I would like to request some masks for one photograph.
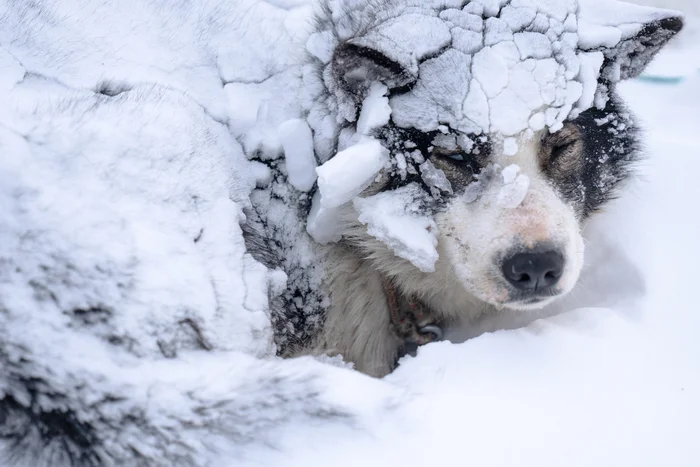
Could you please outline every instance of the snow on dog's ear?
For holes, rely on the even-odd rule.
[[[579,19],[579,48],[584,51],[602,51],[604,60],[600,76],[601,83],[610,84],[640,75],[658,52],[668,41],[683,28],[683,15],[676,11],[640,6],[614,0],[581,0]]]
[[[379,51],[372,48],[351,43],[346,43],[338,46],[333,54],[332,69],[336,83],[356,102],[361,101],[365,96],[372,82],[379,82],[385,85],[390,89],[409,85],[416,81],[416,75],[410,71],[403,65]]]

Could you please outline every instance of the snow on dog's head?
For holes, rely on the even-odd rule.
[[[674,12],[595,0],[435,0],[387,0],[366,2],[330,1],[325,20],[308,42],[308,51],[322,62],[322,76],[339,123],[329,137],[327,115],[311,112],[309,120],[319,140],[331,138],[346,159],[343,176],[352,186],[352,147],[375,148],[361,160],[370,160],[377,170],[362,175],[345,201],[360,195],[351,206],[373,240],[355,233],[346,236],[377,259],[385,248],[415,267],[383,267],[399,281],[408,281],[428,299],[432,291],[443,291],[448,281],[488,304],[522,309],[542,305],[574,288],[583,263],[582,221],[609,199],[636,157],[636,133],[633,121],[614,93],[616,82],[638,75],[661,47],[681,28],[683,20]],[[320,180],[308,229],[319,240],[337,239],[348,232],[319,229],[321,223],[339,219],[337,197],[332,185]],[[389,214],[386,199],[397,198]],[[393,222],[400,217],[414,222]]]

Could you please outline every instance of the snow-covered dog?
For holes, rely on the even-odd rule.
[[[309,359],[283,361],[274,355],[340,354],[362,371],[376,376],[388,373],[405,347],[434,339],[445,325],[500,307],[520,309],[542,305],[572,289],[581,267],[580,225],[614,192],[637,155],[635,124],[615,95],[616,82],[636,75],[682,24],[677,13],[609,2],[562,0],[326,0],[314,11],[304,0],[96,1],[37,0],[30,2],[0,0],[0,431],[0,465],[240,465],[248,444],[274,443],[280,433],[307,421],[347,423],[356,412],[343,389],[383,384]]]
[[[249,238],[250,249],[269,267],[282,267],[289,277],[288,288],[272,300],[281,351],[288,355],[307,352],[338,353],[368,374],[380,376],[390,371],[405,345],[418,344],[437,337],[441,326],[502,308],[522,310],[543,306],[573,290],[584,262],[583,223],[614,195],[638,156],[639,142],[634,120],[615,93],[616,82],[639,75],[654,55],[683,25],[676,13],[608,3],[591,12],[589,2],[487,1],[423,2],[385,0],[365,2],[328,2],[307,45],[313,67],[303,75],[307,92],[313,96],[305,122],[293,121],[280,126],[286,162],[267,164],[284,172],[298,191],[311,193],[296,200],[309,211],[307,231],[327,247],[310,246],[318,255],[314,280],[294,270],[308,268],[285,258],[284,237],[269,235],[279,211],[270,208],[270,198],[257,205],[250,224],[259,226]],[[319,330],[311,335],[309,317],[316,317]],[[315,183],[314,162],[321,162]]]

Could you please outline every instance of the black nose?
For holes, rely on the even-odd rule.
[[[559,280],[563,272],[564,262],[562,254],[554,251],[540,253],[519,253],[505,260],[502,269],[505,277],[509,283],[517,289],[525,291],[536,291],[545,290],[554,286]]]

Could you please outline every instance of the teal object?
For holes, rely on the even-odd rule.
[[[648,75],[640,75],[637,79],[641,81],[662,84],[677,84],[685,80],[685,76],[670,76]]]

